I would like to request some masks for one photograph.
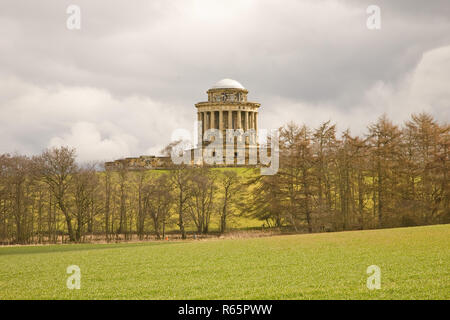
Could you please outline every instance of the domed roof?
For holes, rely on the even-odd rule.
[[[238,81],[231,79],[223,79],[219,81],[212,86],[211,89],[219,89],[230,88],[245,89]]]

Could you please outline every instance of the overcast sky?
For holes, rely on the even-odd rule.
[[[207,100],[206,91],[221,78],[232,78],[242,83],[249,91],[249,100],[261,103],[259,128],[276,128],[292,120],[314,127],[326,120],[336,122],[340,131],[350,127],[353,134],[362,134],[369,123],[373,122],[384,112],[399,125],[412,114],[426,110],[442,122],[450,121],[450,1],[336,1],[196,0],[162,1],[22,0],[0,0],[0,152],[35,154],[50,146],[65,145],[76,147],[80,160],[109,160],[127,156],[156,153],[170,141],[171,133],[178,128],[192,129],[196,115],[195,102]],[[381,30],[368,30],[366,8],[373,3],[381,8]],[[71,3],[81,8],[81,30],[70,30],[65,26],[69,15],[65,11]]]

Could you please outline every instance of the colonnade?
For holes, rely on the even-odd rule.
[[[257,132],[257,111],[237,110],[216,110],[214,111],[204,111],[198,112],[198,121],[201,121],[203,125],[203,132],[209,129],[217,129],[221,130],[230,129],[242,129],[245,131],[253,129]]]

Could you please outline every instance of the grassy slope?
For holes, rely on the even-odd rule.
[[[220,240],[181,242],[158,242],[138,244],[88,245],[59,245],[40,247],[16,247],[0,248],[0,299],[72,298],[137,299],[312,299],[372,299],[450,298],[450,251],[448,246],[450,238],[450,225],[422,227],[273,237],[236,240]],[[380,266],[382,274],[382,290],[369,291],[366,287],[366,268],[373,264]],[[80,265],[82,274],[81,290],[68,290],[65,283],[67,276],[66,267],[72,264]]]

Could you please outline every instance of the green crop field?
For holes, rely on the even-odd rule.
[[[422,227],[316,234],[281,236],[258,238],[136,243],[132,244],[96,244],[8,247],[0,248],[0,299],[450,299],[450,224]],[[378,265],[381,270],[381,290],[369,290],[366,285],[367,276],[366,270],[369,265]],[[66,269],[69,265],[78,265],[81,270],[81,289],[69,290],[66,285],[67,276]]]

